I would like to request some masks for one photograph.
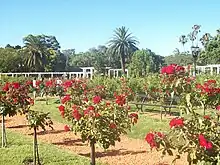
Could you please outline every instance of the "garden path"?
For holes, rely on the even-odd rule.
[[[154,151],[150,151],[150,148],[144,140],[136,139],[132,139],[122,135],[121,142],[116,143],[115,147],[110,147],[106,153],[101,147],[96,147],[97,156],[97,160],[104,163],[108,163],[110,165],[170,165],[173,157],[166,156],[162,160],[159,152]],[[45,132],[41,130],[38,131],[38,137],[39,141],[53,144],[60,148],[68,150],[79,155],[89,157],[90,149],[89,144],[82,143],[79,137],[75,135],[71,132],[64,132],[64,124],[59,123],[54,121],[54,130],[49,130]],[[7,129],[14,131],[19,132],[27,136],[32,136],[32,132],[27,126],[27,122],[24,116],[19,115],[14,117],[7,120],[6,125]],[[182,165],[186,164],[182,160],[178,160],[175,165]]]

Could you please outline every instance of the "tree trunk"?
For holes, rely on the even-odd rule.
[[[90,145],[91,151],[90,155],[91,161],[90,165],[95,165],[95,143],[92,141],[90,141]]]
[[[196,60],[197,62],[196,58],[193,59],[194,67],[193,76],[196,77]]]
[[[37,136],[37,131],[35,126],[34,128],[34,132],[33,147],[33,151],[34,161],[34,165],[40,165],[40,162],[38,149]]]
[[[36,153],[36,146],[37,148],[36,143],[36,127],[34,127],[34,133],[33,146],[33,151],[34,161],[34,165],[36,165],[36,160],[37,162],[36,156],[37,158]]]
[[[125,73],[125,58],[123,54],[121,57],[121,68],[124,75]]]
[[[5,147],[6,147],[7,143],[6,136],[5,123],[5,117],[3,111],[2,114],[2,148]]]

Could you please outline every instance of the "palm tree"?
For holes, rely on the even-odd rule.
[[[203,44],[201,45],[206,45],[209,41],[213,39],[213,37],[209,34],[211,33],[206,33],[201,37],[203,38],[200,38],[201,43]]]
[[[184,47],[188,40],[186,36],[185,35],[181,35],[179,38],[179,42],[182,44],[184,52],[185,52],[185,47]]]
[[[177,48],[175,48],[174,52],[173,50],[174,55],[180,55],[180,50]]]
[[[24,45],[25,43],[24,50],[26,55],[25,62],[28,67],[33,69],[35,71],[43,71],[45,66],[47,62],[48,49],[47,48],[45,44],[43,44],[42,40],[41,42],[41,38],[42,37],[38,36],[29,35],[23,39]]]
[[[125,64],[126,60],[132,59],[131,58],[132,53],[139,49],[136,46],[139,42],[136,40],[134,36],[130,36],[133,34],[132,33],[128,33],[128,30],[130,29],[126,29],[123,25],[121,28],[116,28],[116,30],[114,32],[113,38],[108,42],[110,51],[114,54],[120,56],[121,62],[121,67],[124,74],[125,72]]]

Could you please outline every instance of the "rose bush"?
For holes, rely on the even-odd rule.
[[[5,118],[8,114],[9,117],[15,116],[18,113],[24,114],[28,112],[29,108],[29,106],[33,104],[33,100],[28,96],[29,92],[29,89],[27,85],[23,85],[17,82],[13,82],[11,83],[7,82],[4,84],[2,84],[0,92],[0,105],[1,111],[0,111],[2,118],[2,136],[3,140],[2,147],[5,147],[6,145],[6,139],[5,122]]]
[[[83,142],[89,141],[91,148],[91,163],[95,165],[95,156],[94,154],[95,150],[94,145],[99,144],[105,149],[109,148],[110,145],[115,145],[115,141],[120,141],[120,135],[125,134],[130,130],[131,124],[137,123],[138,115],[134,113],[129,114],[129,109],[130,107],[126,105],[127,95],[123,94],[119,94],[115,93],[115,98],[112,102],[104,100],[101,96],[97,95],[92,95],[94,92],[91,91],[83,80],[78,80],[74,79],[64,83],[67,93],[62,99],[62,105],[59,106],[59,110],[61,114],[61,116],[72,122],[71,131],[72,129],[75,133],[79,133],[81,137]],[[65,130],[69,130],[66,127]]]
[[[170,128],[171,128],[170,132],[162,136],[150,135],[153,133],[147,133],[146,139],[151,148],[155,147],[158,151],[162,151],[163,155],[169,154],[170,155],[175,155],[173,162],[180,158],[181,155],[185,153],[187,154],[187,160],[189,164],[195,164],[203,162],[209,162],[216,165],[219,161],[220,151],[220,137],[219,139],[220,131],[220,124],[217,118],[212,118],[209,116],[203,116],[205,117],[199,116],[193,116],[187,119],[179,118],[172,119],[170,122]],[[153,136],[150,140],[149,136]]]
[[[172,65],[162,69],[161,84],[164,97],[170,96],[171,92],[174,95],[179,97],[179,101],[178,104],[186,110],[187,114],[191,114],[184,118],[182,117],[175,118],[170,121],[170,131],[166,133],[151,132],[147,134],[145,139],[151,148],[155,148],[159,151],[162,151],[163,155],[169,154],[170,155],[175,155],[173,162],[180,158],[181,155],[185,153],[187,156],[187,160],[189,164],[195,164],[205,162],[209,162],[216,165],[219,161],[220,153],[220,137],[219,139],[220,132],[219,113],[218,109],[220,109],[217,105],[219,105],[220,98],[219,97],[219,88],[217,85],[215,80],[207,80],[202,84],[198,84],[195,79],[184,73],[184,69],[182,69],[176,65]],[[208,108],[216,109],[213,112],[212,116],[206,115],[201,115],[200,111],[201,107],[204,111],[207,107]]]

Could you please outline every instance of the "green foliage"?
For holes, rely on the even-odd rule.
[[[126,133],[131,127],[131,123],[136,121],[132,119],[136,120],[138,119],[134,116],[129,117],[128,108],[125,104],[126,104],[126,95],[122,94],[118,95],[115,95],[116,98],[117,99],[111,102],[103,100],[100,96],[92,94],[96,93],[84,83],[86,82],[75,80],[73,81],[69,81],[65,82],[65,86],[67,86],[68,92],[71,95],[66,95],[62,100],[63,106],[62,104],[59,108],[62,116],[66,118],[72,122],[72,128],[74,132],[80,134],[83,142],[87,141],[94,143],[98,143],[105,149],[109,148],[110,145],[115,145],[115,141],[120,141],[120,135]],[[86,97],[88,100],[82,99]]]
[[[150,68],[150,54],[145,50],[138,50],[132,55],[131,62],[129,65],[129,75],[133,77],[138,77],[146,75],[149,72]]]
[[[213,165],[218,163],[219,156],[220,150],[219,136],[219,132],[220,128],[219,127],[218,120],[214,119],[204,118],[197,114],[197,115],[191,117],[184,121],[184,125],[179,127],[175,127],[171,129],[171,130],[163,139],[158,141],[163,147],[163,154],[169,154],[173,152],[170,150],[175,150],[178,152],[176,158],[179,158],[181,154],[186,153],[187,153],[187,160],[189,164],[195,164],[203,162],[203,161],[212,163]],[[174,161],[176,160],[175,158]]]
[[[205,48],[204,52],[203,50],[199,59],[200,63],[204,64],[202,65],[213,64],[220,64],[219,56],[220,52],[220,36],[218,31],[217,30],[217,35],[215,36],[207,42],[206,41],[204,48]]]
[[[33,35],[29,35],[22,40],[24,40],[25,48],[24,46],[25,63],[29,70],[36,71],[45,71],[43,70],[49,71],[53,69],[57,65],[55,64],[62,62],[60,63],[65,64],[64,56],[62,61],[62,55],[60,51],[59,50],[60,47],[58,42],[54,36],[39,35],[35,36]],[[61,68],[65,69],[65,65]]]
[[[44,126],[47,126],[51,128],[52,129],[53,129],[52,124],[54,123],[50,120],[52,119],[48,116],[49,114],[50,113],[46,113],[37,111],[29,110],[26,116],[27,119],[29,123],[29,127],[32,128],[40,129],[39,128],[39,127],[43,129],[44,130],[46,130],[46,127]]]
[[[138,42],[132,35],[131,37],[131,33],[128,33],[128,30],[130,29],[126,29],[123,25],[121,28],[115,28],[117,29],[113,32],[115,33],[113,38],[109,41],[109,50],[114,54],[119,56],[121,61],[121,67],[123,72],[125,73],[125,66],[126,60],[129,61],[131,60],[132,53],[139,49],[135,46],[139,43]]]
[[[11,48],[0,48],[0,72],[17,72],[22,71],[22,59],[23,57],[19,50],[18,50]]]
[[[192,64],[193,58],[192,60],[192,55],[191,55],[187,53],[180,53],[182,54],[178,54],[167,56],[165,56],[165,61],[166,65],[175,64],[182,65],[180,66],[185,66],[189,64]]]

